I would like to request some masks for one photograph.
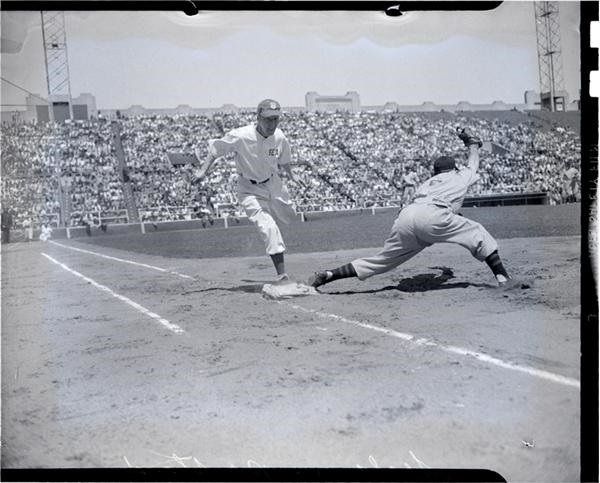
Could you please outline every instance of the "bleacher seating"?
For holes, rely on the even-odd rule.
[[[581,131],[581,113],[578,111],[554,112],[554,113],[547,111],[527,111],[530,118],[538,122],[540,129],[547,130],[551,130],[560,127],[574,132],[580,135]]]
[[[551,204],[579,198],[578,170],[581,156],[580,135],[568,126],[576,125],[574,113],[526,113],[515,111],[489,111],[485,112],[431,113],[370,112],[289,112],[284,115],[280,127],[290,140],[295,170],[308,189],[288,183],[299,210],[323,210],[396,205],[402,194],[401,173],[414,170],[421,182],[431,175],[432,160],[439,155],[454,155],[461,162],[466,161],[466,151],[456,137],[456,126],[469,126],[483,138],[508,149],[507,155],[482,152],[480,180],[472,189],[471,195],[534,192],[547,192]],[[126,208],[123,193],[123,178],[115,149],[114,135],[109,121],[98,119],[57,124],[3,124],[2,129],[2,202],[13,207],[17,226],[29,218],[40,224],[50,217],[57,220],[60,213],[74,213],[66,223],[72,225],[82,224],[90,212],[100,224],[103,212],[112,213]],[[230,129],[253,122],[256,113],[219,113],[215,115],[140,116],[118,120],[128,181],[132,188],[136,205],[143,220],[181,219],[204,216],[207,204],[235,204],[236,170],[231,156],[218,161],[202,184],[196,187],[190,183],[192,165],[173,165],[167,153],[196,154],[201,161],[206,155],[208,140],[222,135]],[[61,208],[60,187],[70,209]]]

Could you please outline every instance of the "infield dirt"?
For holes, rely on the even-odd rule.
[[[2,467],[157,467],[161,466],[378,467],[487,468],[498,472],[509,481],[575,481],[579,479],[580,398],[577,384],[580,378],[580,236],[500,239],[503,258],[513,275],[529,283],[528,289],[498,290],[488,269],[458,246],[433,246],[398,269],[365,282],[347,280],[325,286],[319,295],[277,302],[260,297],[262,284],[273,281],[271,265],[265,256],[218,259],[169,258],[68,241],[61,244],[167,269],[167,273],[41,242],[2,247]],[[287,257],[290,273],[303,280],[316,268],[332,268],[374,250],[364,249],[292,254]],[[42,253],[183,328],[182,334],[173,333],[151,318],[50,261]],[[473,351],[535,372],[525,372],[491,363],[465,353],[447,351],[451,347]],[[537,370],[557,377],[539,377]],[[185,280],[172,272],[194,277]]]

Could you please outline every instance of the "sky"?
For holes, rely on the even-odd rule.
[[[166,108],[184,104],[194,107],[220,107],[228,103],[243,107],[255,106],[262,98],[275,98],[285,106],[305,106],[305,93],[312,91],[328,95],[342,95],[350,91],[358,91],[362,105],[382,105],[389,101],[413,106],[428,101],[440,104],[454,104],[458,102],[487,103],[500,100],[510,103],[523,103],[525,90],[539,90],[536,34],[533,1],[510,1],[489,12],[409,12],[401,17],[388,17],[382,12],[300,12],[205,11],[193,17],[180,12],[65,12],[65,19],[72,96],[90,92],[95,96],[98,109],[125,109],[135,104],[150,108]],[[47,97],[40,12],[9,12],[1,11],[2,51],[0,65],[2,77],[28,91]],[[560,2],[560,14],[564,86],[572,100],[580,98],[579,2]],[[0,93],[3,110],[24,109],[26,93],[2,80]]]

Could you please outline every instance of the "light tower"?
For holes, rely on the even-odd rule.
[[[537,47],[540,82],[540,94],[541,106],[552,111],[565,110],[565,96],[563,84],[559,13],[558,2],[544,1],[534,1],[537,41]]]
[[[42,32],[45,60],[49,105],[49,114],[50,120],[58,120],[73,119],[73,114],[69,72],[65,26],[64,12],[41,11]]]

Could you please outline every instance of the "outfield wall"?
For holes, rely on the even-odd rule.
[[[483,225],[494,237],[505,238],[539,236],[580,235],[582,222],[581,207],[580,203],[557,205],[534,205],[467,207],[461,208],[460,213],[464,216]],[[358,230],[364,230],[368,227],[385,225],[386,232],[391,227],[398,213],[398,208],[380,208],[372,211],[369,209],[345,211],[345,216],[355,219],[350,223],[356,226]],[[334,212],[316,212],[311,214],[306,218],[306,222],[322,225],[341,217]],[[379,218],[382,222],[371,223],[368,218]]]
[[[484,225],[495,237],[502,238],[562,235],[581,235],[582,214],[580,202],[560,205],[530,205],[483,207],[462,207],[461,214]],[[213,225],[206,223],[204,228],[201,220],[179,221],[152,223],[136,224],[121,224],[107,225],[105,230],[98,228],[91,228],[88,233],[85,227],[55,229],[52,234],[52,239],[79,238],[100,238],[115,235],[142,233],[149,235],[158,232],[187,231],[192,230],[204,231],[225,230],[224,219],[216,219]],[[304,224],[318,226],[320,230],[328,230],[327,225],[338,219],[347,219],[343,225],[355,226],[357,230],[367,229],[378,219],[376,226],[382,225],[387,230],[392,224],[399,210],[395,207],[324,212],[316,212],[298,215],[292,225]],[[228,229],[250,225],[250,221],[244,217],[237,222],[228,220]],[[34,239],[38,240],[39,232],[34,232]],[[282,231],[287,231],[286,225],[282,225]]]

